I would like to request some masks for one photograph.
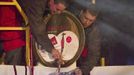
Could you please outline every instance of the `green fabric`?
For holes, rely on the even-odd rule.
[[[25,62],[26,61],[22,59],[25,59],[25,54],[22,54],[26,52],[25,51],[24,47],[19,47],[21,48],[18,48],[14,50],[7,52],[6,53],[4,62],[6,63],[4,64],[13,65],[23,65]]]

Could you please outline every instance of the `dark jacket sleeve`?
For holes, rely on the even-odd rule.
[[[94,27],[91,29],[89,28],[85,29],[86,42],[88,50],[88,53],[86,58],[84,58],[81,62],[80,60],[81,64],[80,69],[82,70],[83,74],[84,75],[88,75],[89,73],[97,63],[100,57],[100,51],[101,43],[101,39],[100,34],[97,28],[98,27]]]
[[[51,51],[53,47],[50,41],[46,32],[46,26],[44,21],[43,23],[43,16],[45,9],[46,1],[48,0],[18,0],[19,3],[26,14],[28,18],[30,27],[31,27],[31,32],[33,36],[37,42],[38,43],[45,49],[49,52],[51,52]]]

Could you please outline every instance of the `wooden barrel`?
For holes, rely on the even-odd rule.
[[[66,67],[74,63],[79,57],[82,51],[84,46],[85,40],[84,28],[83,27],[79,21],[74,15],[67,11],[65,11],[60,14],[55,14],[47,16],[44,21],[46,22],[47,30],[49,39],[50,39],[55,48],[59,50],[59,52],[61,52],[63,59],[63,61],[66,63],[60,66],[62,67]],[[56,62],[53,58],[51,54],[46,51],[44,50],[46,49],[42,49],[42,47],[36,43],[37,42],[33,40],[33,50],[35,51],[36,55],[41,63],[46,66],[49,67],[57,67],[57,63]]]

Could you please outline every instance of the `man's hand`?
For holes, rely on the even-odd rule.
[[[76,69],[75,70],[75,75],[82,75],[82,71],[78,68]]]
[[[56,49],[52,49],[52,55],[54,59],[60,59],[61,57],[61,53]]]
[[[64,64],[64,61],[63,61],[61,53],[56,49],[52,49],[52,55],[55,60],[59,60],[58,61],[57,63],[62,64]]]

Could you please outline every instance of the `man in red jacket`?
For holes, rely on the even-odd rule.
[[[23,54],[25,51],[25,36],[24,31],[12,30],[13,31],[3,30],[5,31],[0,31],[0,48],[1,46],[0,50],[2,51],[3,50],[6,54],[4,59],[4,63],[10,65],[21,65],[23,64],[22,59],[22,58],[26,58],[22,55],[25,55]],[[14,7],[16,6],[0,6],[0,27],[17,27],[21,26],[20,17],[21,17],[17,11],[18,10]],[[5,0],[8,1],[12,1],[10,0]]]

